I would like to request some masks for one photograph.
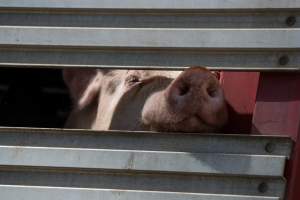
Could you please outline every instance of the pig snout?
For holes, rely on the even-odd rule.
[[[169,108],[172,113],[181,114],[187,116],[192,116],[201,118],[209,124],[213,124],[217,119],[213,119],[214,117],[214,112],[223,107],[223,95],[217,79],[209,73],[204,73],[202,68],[190,68],[190,69],[181,74],[166,90],[166,100]]]
[[[144,123],[155,130],[159,130],[192,132],[214,131],[223,126],[227,120],[227,111],[224,96],[218,80],[214,74],[204,68],[190,68],[183,72],[164,90],[151,96],[145,104],[142,116]]]
[[[187,114],[197,114],[198,110],[203,106],[199,102],[206,101],[210,101],[210,98],[213,98],[216,87],[212,81],[206,80],[201,71],[195,70],[189,70],[185,72],[172,83],[166,91],[166,99],[170,109],[174,112],[181,112]]]

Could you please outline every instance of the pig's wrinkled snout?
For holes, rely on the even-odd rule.
[[[202,69],[191,68],[182,73],[176,80],[174,80],[166,90],[166,100],[171,113],[180,113],[183,115],[191,115],[199,113],[202,106],[209,101],[217,95],[217,80],[210,80],[210,78],[215,78],[209,76],[210,74],[203,73]]]
[[[226,105],[222,90],[216,77],[216,76],[209,71],[203,68],[189,68],[180,74],[162,93],[154,95],[146,104],[144,108],[143,116],[145,120],[144,121],[154,129],[172,131],[186,131],[188,132],[193,131],[197,132],[217,130],[225,124],[227,120],[227,112]]]

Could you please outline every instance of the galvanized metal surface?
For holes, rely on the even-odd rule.
[[[290,28],[288,27],[296,28],[300,27],[299,19],[300,11],[286,12],[288,11],[261,13],[253,12],[227,13],[229,12],[213,13],[192,12],[178,13],[175,14],[171,12],[155,13],[136,12],[134,11],[123,13],[119,11],[96,11],[91,12],[75,11],[60,11],[56,10],[52,12],[48,10],[44,12],[40,11],[23,11],[10,10],[6,11],[0,11],[0,25],[7,26],[41,26],[64,27],[78,27],[129,28]]]
[[[237,30],[225,29],[225,32],[212,29],[191,29],[187,31],[183,29],[103,29],[93,28],[89,29],[75,28],[47,28],[2,27],[0,30],[1,37],[0,42],[2,46],[10,46],[1,49],[0,62],[2,66],[16,66],[27,65],[30,67],[84,67],[148,69],[182,69],[182,66],[214,66],[210,69],[241,70],[256,70],[299,71],[299,65],[300,61],[298,29],[294,29],[290,31],[283,29],[270,30],[268,29],[257,29],[250,31],[245,29]],[[186,34],[186,40],[177,40]],[[224,37],[228,38],[223,42]],[[70,38],[68,34],[73,35]]]
[[[100,68],[123,69],[144,69],[167,70],[181,70],[189,66],[207,66],[211,69],[255,71],[255,70],[268,71],[272,70],[277,71],[287,71],[300,70],[300,51],[286,52],[287,51],[270,52],[246,52],[225,50],[216,52],[202,51],[180,51],[162,50],[158,51],[124,50],[81,50],[73,51],[75,49],[61,50],[30,49],[21,47],[17,50],[7,49],[0,49],[0,65],[6,67],[21,67],[44,68],[73,68],[77,67],[86,68]],[[288,62],[282,65],[279,62],[282,57],[288,55]]]
[[[47,187],[21,186],[2,185],[4,186],[0,186],[0,191],[1,195],[7,199],[14,200],[35,200],[39,199],[50,200],[60,200],[64,199],[81,200],[87,200],[85,199],[94,200],[130,200],[128,199],[137,200],[143,199],[146,200],[183,200],[181,199],[190,200],[278,200],[281,198],[275,197],[265,197],[253,196],[231,195],[225,195],[186,193],[164,192],[138,191],[114,190],[105,189],[69,188]]]
[[[290,30],[282,29],[219,29],[154,29],[134,28],[130,29],[124,28],[78,28],[74,27],[70,28],[56,27],[30,27],[18,26],[20,27],[0,26],[0,45],[5,46],[47,46],[51,49],[52,46],[65,47],[83,47],[106,48],[159,48],[166,49],[170,48],[181,49],[198,49],[196,48],[207,49],[263,49],[281,49],[299,50],[300,44],[300,29],[295,28]]]
[[[0,190],[8,199],[12,199],[19,192],[24,197],[33,199],[37,188],[44,188],[42,192],[51,193],[66,198],[70,195],[82,195],[86,198],[90,195],[98,194],[105,195],[103,191],[119,191],[128,190],[129,193],[139,190],[144,199],[151,198],[157,194],[157,198],[175,199],[180,198],[188,199],[192,194],[194,199],[205,199],[209,198],[216,199],[253,199],[258,198],[275,199],[284,195],[285,181],[283,177],[283,168],[286,160],[289,156],[292,144],[290,139],[283,137],[273,137],[242,135],[188,134],[144,132],[71,130],[55,129],[9,128],[1,127],[0,132],[0,188],[6,188]],[[135,198],[135,196],[127,196],[127,192],[121,194],[119,198]],[[175,195],[172,197],[158,195],[171,192]],[[116,198],[113,196],[107,196],[106,198]]]
[[[0,167],[0,185],[20,185],[41,186],[64,187],[91,188],[116,189],[131,190],[158,191],[178,192],[199,193],[224,194],[246,195],[261,196],[284,196],[285,181],[281,178],[254,177],[232,176],[206,176],[194,174],[188,175],[172,174],[160,173],[156,174],[142,173],[122,173],[102,171],[82,170],[79,171],[62,169],[37,168],[11,167],[11,166],[6,169]],[[261,191],[260,188],[264,185],[268,188],[264,191]]]
[[[251,2],[244,0],[235,1],[216,0],[208,2],[203,0],[173,1],[168,0],[158,1],[142,1],[128,0],[120,2],[110,1],[81,0],[75,1],[33,1],[27,2],[16,0],[0,2],[0,46],[5,47],[1,49],[0,60],[0,66],[56,67],[60,68],[71,67],[84,67],[147,69],[157,69],[180,70],[187,66],[207,66],[211,69],[254,71],[299,71],[299,22],[300,7],[298,1],[280,1],[256,0]]]
[[[282,176],[285,164],[286,157],[282,156],[268,156],[246,155],[214,154],[205,153],[173,152],[149,151],[110,150],[92,149],[64,148],[42,147],[1,146],[0,147],[0,165],[7,166],[33,166],[44,167],[67,168],[101,169],[124,170],[133,171],[131,170],[143,171],[195,173],[234,175]]]
[[[0,145],[5,146],[19,146],[42,147],[55,147],[78,148],[103,149],[128,150],[157,151],[189,152],[192,153],[210,153],[260,155],[268,155],[289,157],[292,146],[292,142],[289,138],[276,136],[270,137],[250,135],[208,134],[190,134],[143,132],[119,131],[102,131],[80,130],[72,130],[29,128],[6,128],[2,127],[0,130]]]
[[[281,8],[288,9],[293,9],[300,8],[300,2],[296,0],[289,0],[285,1],[279,0],[250,0],[229,0],[231,1],[223,0],[213,0],[209,1],[203,0],[187,0],[183,1],[179,0],[154,0],[150,1],[146,0],[122,0],[124,1],[114,0],[107,1],[103,0],[78,0],[74,1],[66,0],[57,0],[47,1],[33,0],[29,1],[17,0],[1,0],[0,7],[5,8],[62,8],[66,9],[70,8],[77,9],[75,8],[84,9],[177,9],[182,10],[187,9],[191,10],[198,9],[252,9],[277,9]]]

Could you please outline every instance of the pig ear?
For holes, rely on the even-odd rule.
[[[74,104],[75,104],[77,109],[82,109],[87,106],[99,95],[101,83],[100,74],[98,70],[96,69],[64,69],[63,72],[63,77],[66,84],[68,88]]]
[[[221,74],[219,71],[211,71],[212,74],[219,80],[220,80]]]

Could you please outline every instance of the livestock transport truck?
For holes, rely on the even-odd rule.
[[[299,28],[300,0],[183,0],[109,0],[53,0],[1,0],[0,5],[0,93],[0,199],[9,200],[60,200],[64,199],[85,200],[159,200],[273,200],[277,199],[300,200],[300,74],[300,32]],[[207,66],[212,70],[221,71],[221,82],[229,107],[229,122],[221,134],[166,133],[123,131],[98,131],[62,129],[70,105],[65,87],[61,80],[61,68],[85,68],[179,70],[198,65]]]

